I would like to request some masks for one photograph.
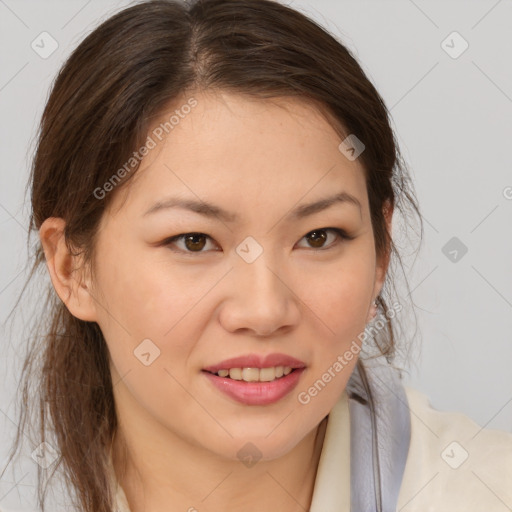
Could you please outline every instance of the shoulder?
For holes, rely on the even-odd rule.
[[[416,389],[405,386],[411,420],[411,438],[408,456],[398,504],[401,511],[405,512],[434,510],[438,512],[447,511],[485,510],[489,512],[509,511],[512,507],[512,433],[503,431],[483,428],[463,413],[440,411],[433,408],[427,396]]]

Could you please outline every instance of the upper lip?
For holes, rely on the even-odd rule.
[[[277,353],[273,353],[265,356],[256,354],[250,354],[233,358],[227,359],[216,364],[203,368],[203,370],[210,372],[215,373],[222,369],[239,368],[262,368],[282,366],[284,367],[288,366],[292,368],[305,368],[305,363],[295,358],[285,354]]]

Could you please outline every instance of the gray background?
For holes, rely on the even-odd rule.
[[[411,345],[406,383],[427,394],[434,408],[462,412],[481,425],[512,432],[512,192],[512,169],[510,151],[512,136],[512,0],[456,1],[397,0],[393,1],[310,0],[289,2],[333,32],[355,55],[390,109],[399,143],[411,171],[425,224],[424,242],[415,261],[412,248],[403,248],[420,332],[410,331],[405,342]],[[119,1],[44,1],[0,0],[0,109],[1,185],[0,192],[0,307],[2,323],[10,311],[24,281],[25,248],[28,207],[24,194],[36,129],[53,77],[68,55],[91,29],[129,2]],[[24,339],[14,331],[8,338],[7,325],[1,324],[2,347],[0,365],[0,464],[2,468],[16,422],[14,398]],[[20,470],[8,475],[0,482],[0,506],[12,511],[32,508],[36,466],[27,450]],[[45,30],[59,43],[55,53],[42,59],[30,45]],[[458,247],[446,244],[455,236],[468,250],[454,261],[448,252]],[[455,59],[446,52],[461,50],[462,41],[452,36],[442,43],[455,30],[470,46]]]

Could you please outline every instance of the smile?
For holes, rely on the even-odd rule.
[[[203,370],[202,372],[213,386],[218,390],[232,399],[245,405],[269,405],[277,402],[287,396],[297,385],[305,368],[277,367],[272,367],[268,368],[235,368],[220,370],[216,373]],[[224,374],[228,372],[229,376]],[[281,372],[283,373],[278,377]]]
[[[275,366],[277,367],[257,368],[250,368],[252,367],[241,368],[220,369],[216,374],[221,377],[228,377],[234,380],[249,382],[270,382],[283,377],[291,373],[293,369],[289,366]]]

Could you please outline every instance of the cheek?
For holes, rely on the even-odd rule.
[[[347,258],[342,258],[325,269],[302,273],[296,281],[301,284],[298,294],[300,298],[316,316],[319,322],[323,323],[329,333],[336,339],[344,338],[355,330],[364,329],[374,283],[375,270],[371,263],[362,258],[347,254]]]
[[[186,363],[201,329],[201,315],[206,302],[202,301],[218,280],[218,272],[208,275],[200,274],[198,270],[185,272],[179,267],[166,260],[148,262],[147,253],[130,250],[125,252],[118,249],[123,245],[119,244],[119,248],[113,247],[103,252],[102,265],[98,272],[98,276],[103,296],[101,303],[107,306],[97,308],[100,318],[99,325],[107,340],[113,360],[120,374],[130,370],[134,364],[137,370],[140,362],[135,359],[138,348],[143,341],[148,339],[156,345],[155,353],[160,352],[151,368],[177,368],[178,373],[186,373]],[[151,343],[145,342],[151,349]]]
[[[146,261],[144,253],[131,249],[123,251],[123,239],[115,247],[111,246],[103,250],[102,264],[98,274],[105,308],[112,317],[106,321],[110,324],[114,317],[119,327],[124,327],[125,331],[129,332],[134,342],[140,338],[151,337],[159,338],[172,327],[182,313],[184,303],[182,291],[182,284],[171,268],[167,273],[162,271],[163,265],[153,265]]]
[[[310,324],[318,328],[317,333],[311,332],[311,339],[318,339],[317,344],[313,347],[311,368],[304,387],[299,390],[304,398],[303,404],[309,400],[312,408],[327,412],[346,385],[357,362],[364,333],[374,284],[375,271],[374,262],[363,251],[371,251],[371,247],[364,247],[359,251],[349,252],[332,265],[328,272],[317,272],[316,277],[311,274],[302,284],[302,293],[305,298],[304,303],[309,307],[304,311],[313,311]]]
[[[131,408],[152,417],[159,417],[163,411],[187,410],[187,394],[183,392],[181,385],[187,388],[187,362],[190,353],[193,349],[195,333],[191,330],[188,313],[199,300],[196,296],[205,291],[197,285],[183,282],[183,277],[169,266],[165,272],[165,265],[151,265],[144,261],[143,255],[132,251],[124,252],[112,249],[102,261],[103,266],[98,275],[103,295],[102,303],[108,304],[108,310],[100,307],[100,327],[106,339],[111,358],[114,382],[120,382],[117,398]]]

